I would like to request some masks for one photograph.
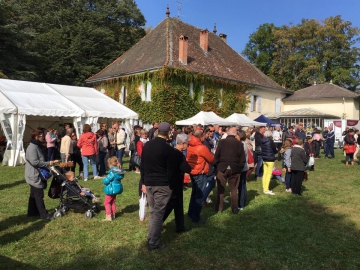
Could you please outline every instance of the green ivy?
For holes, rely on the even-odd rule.
[[[134,75],[121,77],[103,82],[95,87],[99,89],[104,88],[108,96],[118,101],[122,86],[125,86],[127,90],[127,96],[125,105],[139,114],[139,118],[144,122],[163,121],[174,123],[179,120],[190,118],[201,110],[206,111],[213,111],[223,117],[227,117],[233,113],[245,113],[246,106],[249,101],[246,97],[245,93],[248,88],[246,85],[219,79],[200,74],[191,73],[182,69],[177,69],[165,67],[154,72],[146,72]],[[138,87],[141,83],[150,81],[152,85],[151,96],[151,102],[141,101],[141,94]],[[189,91],[189,83],[193,83],[194,96],[190,98]],[[203,103],[200,104],[202,85],[204,85]],[[222,95],[220,95],[220,89],[222,89]],[[223,105],[219,108],[219,102]]]

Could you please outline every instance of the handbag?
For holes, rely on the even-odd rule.
[[[116,151],[114,147],[111,147],[109,151],[109,156],[111,157],[116,156]]]
[[[347,145],[346,143],[343,148],[345,150],[347,150],[349,147],[348,143]]]
[[[259,155],[263,154],[262,153],[262,150],[261,146],[256,146],[255,149],[255,153]]]
[[[253,155],[249,149],[247,150],[248,154],[248,164],[250,164],[254,163],[254,159]]]
[[[41,168],[36,167],[37,171],[38,169],[39,175],[42,181],[46,182],[52,177],[52,173],[49,168],[43,167],[39,167]]]
[[[313,166],[315,162],[315,160],[313,156],[312,155],[309,159],[309,166]]]
[[[134,165],[140,167],[141,162],[141,158],[136,151],[133,158],[133,161]]]
[[[131,141],[129,147],[129,151],[135,151],[135,142],[133,141]]]
[[[144,221],[146,218],[146,205],[147,201],[146,198],[146,194],[142,193],[142,195],[139,201],[139,217],[140,221]]]

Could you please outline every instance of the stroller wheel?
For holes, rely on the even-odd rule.
[[[63,214],[67,212],[68,210],[69,212],[69,208],[68,207],[64,205],[65,206],[62,206],[60,210],[62,213]]]
[[[60,210],[56,210],[53,216],[54,218],[55,219],[63,217],[62,216],[62,212]]]
[[[93,216],[93,212],[90,210],[89,210],[85,212],[85,217],[89,219],[91,219]]]

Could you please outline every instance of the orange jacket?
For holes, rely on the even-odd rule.
[[[208,174],[209,170],[209,163],[211,163],[215,160],[213,155],[205,145],[203,145],[199,138],[196,137],[192,135],[190,135],[189,145],[187,151],[187,157],[186,159],[192,169],[190,173],[192,175],[204,174]]]

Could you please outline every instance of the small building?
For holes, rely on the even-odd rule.
[[[312,108],[303,108],[295,110],[287,111],[277,113],[267,114],[266,117],[275,120],[286,126],[292,126],[302,121],[306,127],[324,127],[324,119],[339,119],[340,117],[336,115],[329,114],[316,110]]]
[[[329,82],[328,84],[316,84],[306,88],[296,91],[290,96],[283,100],[284,106],[283,114],[290,111],[308,108],[314,109],[323,114],[337,116],[332,118],[355,119],[359,119],[359,99],[360,95],[357,93],[338,86]]]
[[[234,113],[247,113],[251,119],[265,113],[281,112],[283,108],[282,99],[293,92],[284,89],[247,61],[227,44],[225,34],[216,35],[217,31],[215,26],[213,32],[187,24],[176,18],[170,18],[170,12],[167,8],[167,17],[155,28],[130,49],[98,73],[88,78],[86,82],[92,84],[98,89],[104,89],[105,93],[139,113],[140,118],[145,122],[160,121],[168,121],[173,123],[177,120],[188,118],[200,111],[213,111],[221,116],[226,117]]]

